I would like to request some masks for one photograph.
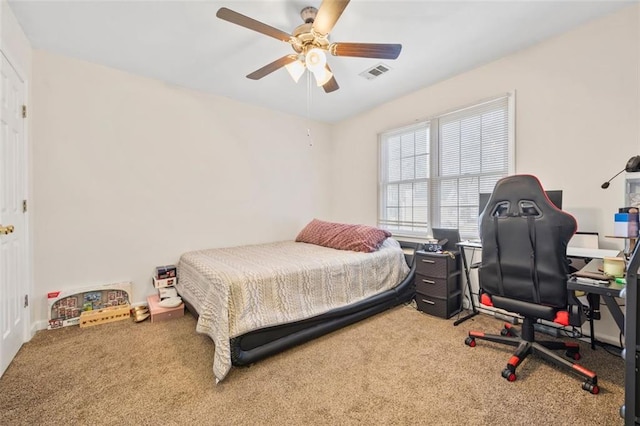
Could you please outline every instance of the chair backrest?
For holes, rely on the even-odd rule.
[[[525,305],[532,304],[561,309],[567,306],[568,293],[567,289],[568,263],[566,256],[567,245],[577,228],[575,219],[569,214],[555,207],[548,199],[538,179],[530,175],[513,175],[501,179],[496,185],[487,205],[479,219],[480,235],[482,242],[482,264],[479,271],[480,277],[480,284],[484,292],[506,299],[518,301],[514,306],[521,302]]]

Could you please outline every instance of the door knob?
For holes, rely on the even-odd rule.
[[[14,227],[13,225],[9,225],[5,226],[0,225],[0,234],[4,235],[9,234],[14,232]]]

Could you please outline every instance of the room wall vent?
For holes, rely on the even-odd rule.
[[[380,63],[360,73],[359,75],[369,80],[376,78],[390,71],[392,69],[387,64]]]

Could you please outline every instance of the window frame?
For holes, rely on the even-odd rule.
[[[382,132],[378,134],[378,185],[377,224],[393,233],[394,236],[420,238],[431,237],[431,229],[442,227],[441,208],[441,200],[439,195],[435,193],[438,187],[438,183],[443,180],[440,151],[441,145],[440,125],[442,119],[454,114],[463,114],[465,110],[481,112],[482,107],[506,99],[507,121],[507,140],[506,147],[507,166],[503,176],[515,174],[515,90],[481,100],[431,116],[412,124]],[[423,230],[412,230],[392,229],[388,227],[388,222],[383,215],[383,210],[387,207],[385,190],[388,183],[386,179],[387,170],[386,155],[383,151],[385,142],[391,137],[412,131],[416,131],[422,128],[428,128],[427,154],[429,158],[428,171],[426,180],[428,184],[427,196],[428,214],[427,223]],[[467,175],[461,170],[458,175],[450,175],[446,177],[458,180]],[[461,231],[461,238],[477,238],[478,236]],[[460,209],[459,197],[455,208]],[[460,228],[460,215],[456,220]],[[416,182],[415,178],[404,182]],[[474,177],[470,173],[468,177]]]
[[[386,176],[386,172],[383,167],[385,163],[386,156],[382,151],[383,145],[382,138],[384,134],[389,138],[407,133],[411,131],[416,132],[424,128],[429,134],[427,141],[427,154],[430,158],[433,154],[430,150],[431,142],[430,123],[424,119],[423,121],[385,132],[378,135],[378,203],[377,211],[378,209],[377,220],[378,226],[381,226],[382,218],[382,199],[386,199],[387,194],[383,194],[383,185],[389,181],[382,181]],[[400,231],[387,229],[395,235],[408,236],[417,236],[424,235],[429,232],[428,221],[425,225],[425,232],[415,231]],[[414,173],[414,178],[398,181],[406,183],[409,182],[418,183],[423,181],[428,184],[429,180],[429,172],[426,178],[416,178]],[[431,159],[429,159],[429,167],[431,167]],[[427,185],[427,191],[429,191],[429,185]],[[388,207],[387,202],[383,206]],[[430,209],[429,204],[426,208]],[[429,217],[430,212],[426,213]],[[402,156],[399,158],[402,160]]]

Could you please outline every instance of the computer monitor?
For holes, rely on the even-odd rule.
[[[549,199],[558,209],[562,209],[562,205],[563,191],[561,190],[550,190],[545,192]],[[479,216],[483,212],[490,198],[491,193],[479,193]]]
[[[563,194],[562,190],[548,190],[550,191],[545,191],[549,199],[558,209],[562,209],[562,206]]]

